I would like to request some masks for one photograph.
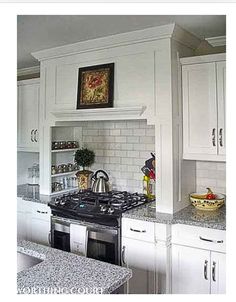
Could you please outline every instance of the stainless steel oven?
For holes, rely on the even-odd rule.
[[[71,225],[74,224],[85,226],[87,230],[85,239],[86,253],[87,257],[103,261],[114,264],[120,265],[120,226],[111,226],[103,225],[85,221],[76,220],[68,218],[64,218],[56,216],[52,216],[51,221],[51,243],[52,247],[62,250],[70,252],[71,250],[71,241],[70,235]]]

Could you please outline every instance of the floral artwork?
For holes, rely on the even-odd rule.
[[[105,107],[112,107],[113,103],[113,87],[114,67],[114,63],[110,63],[112,64],[107,64],[88,67],[82,68],[79,69],[79,83],[78,92],[77,109],[83,109]]]

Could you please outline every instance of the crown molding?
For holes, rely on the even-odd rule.
[[[226,44],[226,36],[220,36],[216,37],[212,37],[204,39],[210,44],[210,45],[214,47],[221,46],[225,46]]]
[[[33,74],[40,73],[40,66],[34,66],[32,67],[17,69],[17,76],[24,76]]]
[[[219,53],[217,54],[213,54],[198,56],[188,57],[180,58],[181,65],[198,64],[203,63],[207,63],[221,61],[226,61],[226,54],[224,53]]]
[[[174,23],[166,25],[153,27],[141,30],[138,30],[125,33],[108,36],[104,37],[80,42],[43,50],[37,52],[33,52],[31,55],[40,61],[52,59],[65,56],[88,52],[95,51],[122,46],[127,46],[127,45],[154,41],[171,38],[178,41],[187,46],[195,49],[200,44],[200,40],[196,37],[178,26]]]

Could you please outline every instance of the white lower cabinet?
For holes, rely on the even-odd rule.
[[[182,225],[172,225],[172,259],[171,263],[172,283],[172,294],[224,294],[226,290],[225,282],[226,278],[225,263],[226,263],[225,244],[225,231]]]
[[[17,239],[23,239],[45,245],[50,245],[50,213],[51,213],[50,209],[47,205],[18,199],[17,220]]]
[[[31,241],[45,245],[50,245],[50,216],[40,217],[40,213],[39,215],[32,215],[31,220]]]
[[[222,253],[215,252],[211,252],[211,294],[225,294],[226,292],[226,254]]]
[[[192,248],[183,246],[173,245],[172,248],[172,294],[208,294],[210,291],[210,255],[209,251]]]
[[[122,249],[123,265],[128,267],[128,268],[132,269],[133,275],[131,279],[127,283],[127,294],[155,294],[155,244],[153,243],[146,242],[128,238],[122,238]]]
[[[166,233],[167,226],[162,224],[157,224],[150,222],[126,218],[122,218],[122,265],[132,269],[133,276],[127,283],[125,287],[125,293],[130,294],[158,294],[156,293],[164,294],[169,292],[169,271],[168,260],[170,248],[166,241]]]

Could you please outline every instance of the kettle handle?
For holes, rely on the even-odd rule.
[[[97,170],[92,177],[93,180],[96,180],[97,178],[97,174],[99,173],[103,173],[105,176],[105,180],[108,181],[109,181],[109,178],[107,173],[103,170]]]

